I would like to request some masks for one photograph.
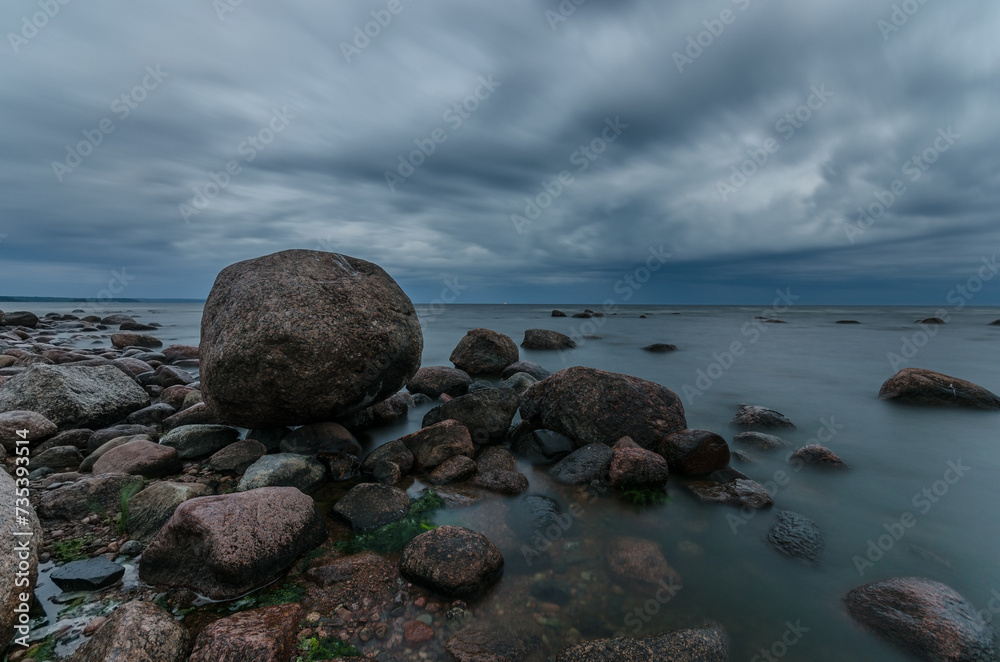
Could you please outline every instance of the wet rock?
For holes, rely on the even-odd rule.
[[[112,450],[133,441],[151,441],[148,435],[129,435],[115,438],[103,444],[85,457],[79,467],[79,471],[84,472],[92,472],[94,466],[103,455]]]
[[[131,498],[128,503],[129,509],[126,525],[131,537],[144,543],[150,542],[167,522],[179,505],[192,498],[211,495],[211,491],[207,486],[200,483],[180,483],[164,481],[154,483]]]
[[[793,464],[799,463],[807,465],[838,469],[848,469],[847,465],[841,458],[828,448],[818,444],[812,444],[803,447],[795,451],[789,458],[789,462]]]
[[[150,478],[166,476],[182,472],[182,465],[175,448],[142,440],[136,440],[121,445],[107,451],[97,460],[92,469],[94,474],[104,474],[117,473],[138,475]]]
[[[370,262],[334,253],[303,250],[288,250],[231,265],[219,274],[206,302],[201,331],[201,383],[206,402],[228,422],[247,428],[305,424],[333,420],[355,413],[398,392],[414,375],[419,367],[423,343],[420,327],[412,302],[385,271]]]
[[[136,378],[143,374],[153,372],[154,368],[144,361],[131,357],[122,357],[111,361],[111,365],[116,367],[132,378]]]
[[[269,451],[278,450],[280,446],[280,442],[291,430],[286,427],[275,427],[273,428],[264,428],[252,429],[247,432],[246,438],[256,440],[263,444]]]
[[[462,455],[457,455],[446,460],[431,472],[428,476],[427,481],[433,485],[444,485],[459,482],[465,480],[477,472],[477,464],[471,459]]]
[[[178,385],[174,386],[166,387],[159,397],[159,402],[168,404],[176,410],[181,410],[188,394],[197,390],[190,386],[184,386]]]
[[[140,555],[145,548],[144,544],[138,540],[129,540],[122,544],[119,550],[120,554],[127,557],[134,557]]]
[[[48,519],[80,520],[95,513],[102,517],[117,517],[121,509],[121,495],[141,489],[144,484],[143,477],[121,474],[105,474],[82,479],[55,489],[43,492],[39,502],[38,513],[41,518]]]
[[[449,458],[456,455],[473,456],[475,451],[471,436],[468,429],[458,421],[452,420],[447,420],[429,426],[409,435],[405,436],[399,439],[412,454],[414,458],[414,470],[418,472],[425,472],[436,467]]]
[[[551,316],[556,318],[567,317],[566,313],[560,310],[557,309],[552,311]]]
[[[209,405],[204,402],[200,402],[192,406],[181,405],[183,408],[175,414],[167,418],[162,421],[162,427],[166,430],[186,425],[222,425],[226,424],[220,416]],[[189,393],[184,402],[193,394]]]
[[[785,429],[795,429],[795,425],[784,415],[772,409],[744,404],[740,404],[738,412],[729,424],[752,430]]]
[[[89,559],[70,562],[53,569],[49,576],[54,583],[63,591],[89,591],[98,590],[115,584],[125,574],[125,567],[119,564],[111,562],[102,555]]]
[[[915,323],[919,324],[930,325],[943,325],[947,323],[945,320],[939,317],[924,318],[926,319],[917,320]]]
[[[434,635],[434,630],[430,626],[423,622],[414,620],[415,621],[408,621],[403,624],[403,636],[405,644],[412,647],[419,647],[433,639]]]
[[[700,628],[676,631],[638,639],[632,638],[600,639],[576,645],[565,650],[556,658],[556,662],[661,662],[729,662],[728,642],[720,628]]]
[[[508,379],[518,373],[525,373],[533,377],[537,380],[541,380],[551,375],[551,372],[547,370],[537,363],[523,360],[511,364],[504,369],[501,374],[501,379]]]
[[[398,465],[394,462],[387,461],[383,461],[375,464],[371,472],[372,476],[376,482],[386,485],[395,485],[402,479],[403,473]]]
[[[160,402],[134,412],[125,419],[127,424],[150,425],[155,425],[160,424],[163,420],[176,413],[176,409],[172,406],[168,404]]]
[[[425,588],[448,597],[459,598],[475,597],[500,578],[503,570],[503,557],[499,549],[482,534],[458,526],[443,526],[417,536],[404,548],[400,562],[400,571],[404,578]]]
[[[509,336],[487,329],[480,329],[469,330],[465,337],[461,340],[452,353],[449,360],[453,362],[455,367],[471,375],[490,374],[500,374],[505,368],[519,359],[518,348]]]
[[[6,504],[11,516],[0,517],[0,636],[3,642],[9,642],[14,637],[18,614],[14,609],[21,604],[20,593],[33,593],[37,578],[38,554],[43,532],[34,509],[29,504],[22,514],[28,522],[24,524],[17,523],[13,510],[17,500],[17,485],[14,478],[5,471],[0,470],[0,503]],[[15,535],[16,532],[32,532],[33,538]],[[23,540],[29,540],[27,551],[22,550]],[[24,586],[17,586],[18,579],[27,582]],[[17,575],[22,569],[23,562],[23,574]],[[28,633],[18,632],[18,636]]]
[[[78,468],[84,459],[79,449],[74,446],[58,446],[30,456],[29,469],[33,470],[40,467],[48,467],[54,470],[69,470]]]
[[[744,432],[733,436],[734,442],[754,448],[762,450],[771,450],[787,446],[788,442],[781,438],[776,436],[758,432]]]
[[[559,332],[542,329],[528,329],[525,332],[521,347],[532,350],[559,350],[576,348],[577,344],[568,336]]]
[[[94,432],[88,440],[87,445],[88,451],[93,452],[109,441],[123,437],[129,437],[139,435],[145,435],[152,441],[157,441],[159,437],[154,427],[143,425],[136,425],[129,424],[125,425],[117,425]]]
[[[194,379],[191,374],[177,367],[166,365],[162,365],[157,367],[151,376],[143,382],[147,385],[152,385],[166,388],[179,385],[184,386],[192,383]]]
[[[588,484],[593,481],[603,479],[610,467],[613,455],[613,450],[604,443],[593,443],[576,450],[557,463],[549,471],[549,475],[560,484],[573,485]]]
[[[723,504],[753,510],[763,509],[773,506],[773,499],[763,486],[754,481],[740,478],[723,484],[707,481],[699,481],[688,484],[687,488],[703,503]]]
[[[44,416],[60,428],[86,427],[97,428],[114,423],[149,404],[149,397],[139,385],[118,369],[111,366],[89,367],[63,366],[36,364],[0,385],[0,411],[17,410],[34,411]]]
[[[605,547],[606,560],[612,576],[617,583],[642,592],[656,591],[664,582],[668,586],[681,587],[681,578],[669,564],[663,555],[659,545],[655,542],[637,537],[617,537],[608,542]]]
[[[26,439],[34,446],[41,442],[54,436],[58,431],[58,427],[51,421],[41,414],[32,411],[20,410],[12,410],[0,413],[0,441],[5,449],[9,452],[14,451],[18,446],[17,442]],[[29,430],[24,438],[17,432],[21,430]]]
[[[530,386],[538,382],[536,378],[527,373],[516,373],[510,377],[502,380],[498,386],[501,388],[511,389],[520,396]]]
[[[182,360],[198,360],[200,356],[199,348],[195,346],[185,345],[170,345],[162,350],[163,355],[171,363]]]
[[[358,458],[352,455],[344,453],[333,453],[331,454],[322,455],[318,458],[326,468],[330,477],[334,481],[344,481],[349,480],[359,473],[360,465]]]
[[[408,392],[402,391],[381,402],[377,403],[369,408],[371,415],[371,425],[389,425],[407,416],[410,409],[415,408],[415,401],[412,395]]]
[[[185,460],[198,459],[207,457],[224,448],[238,439],[240,433],[234,428],[223,425],[183,425],[175,428],[162,437],[160,444],[164,446],[175,448],[180,459]]]
[[[297,644],[298,624],[303,619],[303,609],[301,605],[293,603],[244,611],[213,622],[202,631],[197,639],[189,662],[289,662]]]
[[[839,320],[835,322],[835,324],[850,325],[854,325],[861,324],[861,322],[860,321],[852,320]]]
[[[998,654],[994,631],[975,607],[953,589],[942,583],[923,578],[906,577],[891,579],[858,587],[849,592],[845,599],[848,611],[855,620],[876,634],[921,660],[938,661],[993,662]]]
[[[510,511],[509,518],[512,528],[523,536],[530,538],[534,533],[544,531],[549,527],[555,525],[561,530],[566,528],[563,513],[563,509],[559,502],[552,498],[545,495],[529,494],[516,501]]]
[[[409,511],[410,499],[405,492],[397,488],[377,483],[363,483],[352,488],[334,504],[333,513],[350,525],[353,531],[358,532],[372,531],[386,525],[403,519]]]
[[[0,326],[20,326],[30,328],[35,328],[39,322],[39,318],[34,313],[27,311],[16,311],[12,312],[0,312]]]
[[[456,632],[445,644],[445,649],[456,662],[518,662],[530,659],[540,649],[542,640],[538,633],[528,629],[525,623],[512,624],[509,626],[491,622],[477,621]]]
[[[630,376],[583,367],[573,367],[558,372],[531,387],[524,393],[520,410],[522,419],[537,427],[555,431],[574,439],[578,445],[613,442],[628,435],[643,448],[649,448],[668,435],[686,428],[683,406],[677,395],[669,389],[658,384]]]
[[[189,647],[189,636],[186,629],[175,620],[173,615],[152,603],[143,601],[132,601],[116,608],[93,637],[82,646],[73,658],[74,662],[185,662]]]
[[[274,579],[304,553],[326,541],[325,521],[311,498],[293,487],[266,487],[245,492],[191,499],[181,504],[144,552],[139,571],[140,579],[154,585],[188,588],[213,599],[229,599],[243,594]]]
[[[373,473],[376,466],[384,462],[391,462],[397,465],[402,474],[407,474],[412,470],[414,463],[414,455],[407,447],[404,441],[400,439],[382,445],[371,452],[361,464],[361,471],[367,473]]]
[[[513,471],[516,467],[516,459],[506,448],[498,446],[493,446],[483,450],[476,459],[476,463],[480,471],[484,472],[497,471]]]
[[[673,344],[659,343],[655,343],[643,347],[642,349],[648,352],[655,353],[667,353],[677,351],[677,346]]]
[[[341,452],[356,456],[361,455],[361,447],[355,438],[344,426],[334,422],[321,422],[300,427],[292,431],[281,440],[280,449],[282,453],[293,453],[316,456],[322,454],[329,454]]]
[[[79,428],[62,431],[50,438],[35,448],[35,452],[42,452],[50,448],[60,446],[73,446],[81,450],[87,450],[87,442],[93,434],[92,430],[85,428]]]
[[[457,421],[467,428],[476,444],[496,443],[504,439],[520,403],[520,398],[513,390],[505,388],[491,389],[472,392],[456,398],[427,412],[422,422],[424,428],[449,419]]]
[[[521,494],[529,488],[529,482],[526,476],[518,472],[506,470],[486,471],[481,470],[473,476],[469,484],[475,487],[506,495],[514,495]]]
[[[652,448],[667,460],[671,472],[683,475],[706,475],[728,466],[731,458],[730,448],[724,438],[717,434],[706,430],[684,430],[666,437]]]
[[[612,451],[612,458],[609,467],[609,478],[612,485],[622,487],[662,487],[667,482],[669,471],[667,461],[657,453],[642,448],[629,437],[624,437],[614,444]]]
[[[263,444],[253,439],[246,439],[232,443],[213,454],[209,459],[209,465],[214,472],[242,474],[253,464],[266,454],[267,450]]]
[[[123,313],[114,313],[104,317],[99,320],[100,323],[106,325],[120,325],[124,323],[134,323],[137,321],[132,317]]]
[[[433,399],[437,399],[443,393],[455,397],[465,395],[468,391],[468,387],[472,381],[471,377],[465,371],[454,368],[442,366],[421,367],[407,384],[407,390],[412,393],[423,394]]]
[[[241,492],[263,488],[288,487],[296,488],[304,492],[310,491],[320,486],[326,478],[326,468],[316,459],[309,456],[295,454],[279,453],[262,457],[247,468],[236,489]]]
[[[511,445],[511,451],[516,455],[523,458],[537,466],[552,465],[571,453],[575,448],[575,443],[567,437],[558,433],[547,430],[535,430],[525,434],[517,435]]]
[[[971,382],[955,378],[938,372],[917,368],[905,368],[884,383],[879,393],[880,398],[886,400],[900,400],[917,404],[962,406],[993,410],[1000,409],[1000,397],[993,393]]]
[[[111,342],[113,346],[117,348],[136,347],[143,347],[150,348],[161,347],[163,344],[161,340],[151,335],[132,332],[120,332],[111,334]]]
[[[822,536],[817,526],[811,520],[800,514],[790,511],[779,511],[777,521],[770,530],[767,537],[769,543],[777,550],[789,556],[814,562],[818,560],[824,545]]]

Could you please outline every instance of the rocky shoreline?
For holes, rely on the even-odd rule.
[[[777,505],[766,488],[730,465],[750,453],[790,452],[789,463],[819,471],[845,471],[848,464],[829,448],[814,444],[795,449],[779,435],[796,425],[779,412],[757,405],[740,405],[732,421],[734,447],[718,432],[689,428],[682,401],[671,389],[636,377],[578,366],[554,372],[522,359],[514,339],[490,329],[471,329],[455,348],[449,366],[420,366],[423,337],[411,302],[382,268],[359,259],[312,251],[287,251],[231,266],[221,273],[205,306],[201,346],[163,346],[153,326],[121,313],[102,316],[0,314],[0,437],[4,467],[0,480],[4,502],[16,499],[19,449],[29,447],[31,525],[38,533],[29,571],[33,583],[41,564],[59,590],[99,609],[67,621],[61,631],[28,649],[11,646],[10,662],[53,660],[52,646],[77,647],[73,660],[329,660],[361,653],[381,661],[439,659],[478,662],[501,660],[727,660],[729,646],[724,627],[712,622],[691,623],[689,629],[637,637],[597,637],[565,607],[570,589],[544,570],[507,581],[503,569],[534,567],[551,535],[596,498],[656,503],[674,482],[703,502],[748,514]],[[925,659],[997,658],[992,630],[955,591],[922,578],[860,586],[845,597],[845,607],[860,625]],[[664,579],[683,585],[658,545],[637,532],[567,552],[600,555],[620,592],[655,595]],[[974,383],[912,367],[886,381],[878,397],[915,404],[999,409],[1000,398]],[[815,563],[824,553],[823,533],[806,515],[781,510],[767,541],[791,562]],[[523,628],[498,627],[478,608],[484,594],[515,592],[526,606]],[[431,405],[418,430],[366,452],[360,440],[368,430],[401,420],[418,405]],[[483,530],[434,523],[435,511],[473,506],[499,512]],[[522,348],[571,351],[575,341],[555,331],[526,328]],[[542,495],[518,466],[525,462],[543,470],[564,501]],[[13,585],[16,550],[3,548],[3,590]],[[889,617],[880,605],[900,597],[914,621]],[[0,593],[5,619],[13,615],[16,594]],[[14,637],[14,621],[3,621],[5,642]],[[678,351],[673,345],[657,344],[646,351]],[[410,496],[416,480],[427,489]]]

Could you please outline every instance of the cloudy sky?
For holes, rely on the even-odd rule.
[[[0,294],[93,297],[119,274],[125,274],[121,297],[204,297],[222,266],[289,247],[332,250],[374,261],[391,273],[416,302],[431,300],[458,278],[462,302],[597,302],[616,297],[615,284],[625,277],[648,279],[631,303],[769,303],[776,288],[791,288],[806,303],[943,303],[951,288],[968,280],[1000,247],[1000,77],[1000,4],[990,0],[957,3],[871,0],[678,0],[508,0],[368,0],[350,3],[177,0],[167,3],[52,0],[5,0],[0,9],[5,44],[0,45]],[[972,304],[1000,304],[999,278],[975,297]]]

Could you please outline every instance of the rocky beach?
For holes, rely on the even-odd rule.
[[[459,328],[420,312],[383,267],[327,251],[289,250],[233,264],[219,273],[200,319],[200,344],[168,344],[154,314],[0,312],[0,491],[3,495],[2,632],[9,662],[71,660],[311,662],[329,660],[500,662],[776,659],[853,660],[859,651],[888,660],[999,660],[990,590],[970,597],[971,577],[906,535],[921,530],[921,495],[877,503],[849,501],[852,491],[894,481],[904,455],[927,456],[920,429],[943,433],[972,424],[936,474],[910,472],[934,506],[968,473],[972,447],[957,446],[996,426],[1000,397],[964,375],[907,365],[876,381],[861,370],[842,379],[765,359],[750,389],[726,381],[726,373],[761,336],[784,347],[815,326],[843,335],[872,325],[851,319],[806,319],[785,307],[751,315],[735,341],[701,352],[677,320],[703,314],[578,307],[528,315],[534,323],[513,334],[499,316]],[[924,523],[957,554],[963,537],[986,547],[996,530],[947,529],[945,517]],[[636,376],[594,358],[604,342],[635,355]],[[934,325],[925,318],[896,320],[884,330],[905,339]],[[831,408],[829,397],[801,386],[806,377],[844,395],[831,417],[801,418]],[[766,631],[750,612],[756,602],[785,615]],[[625,319],[652,329],[646,336],[615,331]],[[851,415],[880,419],[879,429],[861,429]],[[888,464],[871,446],[896,444]],[[766,383],[783,375],[795,385],[782,389]],[[882,563],[907,545],[906,561]],[[974,333],[990,335],[989,320],[978,320]],[[684,371],[684,353],[699,357]],[[856,353],[846,341],[837,357]],[[818,595],[800,595],[812,581]]]

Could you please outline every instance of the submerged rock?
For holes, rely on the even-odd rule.
[[[576,645],[565,650],[556,658],[557,662],[729,662],[728,644],[724,634],[720,628],[699,628],[666,633],[639,639],[633,638],[601,639]]]
[[[847,464],[839,456],[829,449],[819,444],[810,444],[795,451],[789,458],[789,462],[793,464],[799,463],[809,465],[837,469],[848,469]]]
[[[740,404],[739,409],[730,424],[752,430],[783,429],[795,429],[795,425],[784,415],[772,409],[744,404]]]
[[[657,542],[635,537],[618,537],[608,542],[605,548],[606,559],[612,576],[618,583],[635,590],[643,592],[655,591],[664,584],[670,587],[680,588],[682,583],[680,576],[668,563]]]
[[[562,459],[575,450],[575,443],[567,437],[558,433],[548,430],[535,430],[525,434],[520,434],[512,441],[511,450],[514,454],[527,460],[535,465],[551,465]]]
[[[686,486],[702,503],[716,503],[754,510],[768,508],[774,505],[773,499],[763,486],[756,482],[745,478],[739,478],[725,483],[702,481],[690,483]]]
[[[404,548],[400,562],[400,571],[404,578],[430,590],[451,598],[469,598],[480,594],[502,575],[504,562],[502,554],[496,546],[480,533],[459,526],[443,526],[417,536]]]
[[[673,352],[678,350],[677,346],[673,344],[659,343],[655,343],[642,347],[642,349],[648,352],[655,353],[666,353]]]
[[[610,467],[613,455],[613,450],[604,443],[593,443],[578,449],[571,453],[552,467],[549,471],[549,475],[560,484],[573,485],[588,484],[595,480],[602,480]]]
[[[822,536],[817,526],[811,520],[800,514],[790,511],[779,511],[777,521],[770,530],[767,537],[769,543],[776,549],[786,555],[814,562],[818,560],[824,545]]]
[[[706,475],[729,466],[731,454],[728,444],[723,437],[710,431],[702,430],[683,430],[666,437],[652,448],[667,460],[670,471],[683,475]]]
[[[771,450],[787,446],[788,442],[781,438],[776,436],[758,432],[744,432],[733,436],[734,442],[744,445],[762,450]]]
[[[529,329],[525,331],[521,347],[532,350],[552,350],[571,349],[577,346],[576,342],[566,335],[559,332],[542,329]]]
[[[901,400],[917,404],[962,406],[993,410],[1000,409],[1000,397],[993,393],[971,382],[929,370],[917,368],[905,368],[885,382],[880,389],[879,398],[886,400]]]
[[[470,330],[455,348],[450,357],[456,368],[462,370],[471,375],[490,374],[500,374],[505,368],[519,359],[519,353],[516,345],[510,337],[492,330],[479,328]]]
[[[289,250],[230,265],[219,274],[206,302],[201,329],[201,381],[205,402],[228,422],[247,428],[305,424],[333,420],[353,413],[393,395],[413,377],[419,367],[423,343],[419,322],[411,301],[388,274],[375,264],[340,254],[306,250]]]
[[[523,623],[510,624],[510,626],[479,621],[469,625],[455,633],[445,644],[445,648],[456,662],[515,662],[531,659],[531,655],[537,652],[541,644],[541,637],[535,632],[529,629],[530,625]]]

